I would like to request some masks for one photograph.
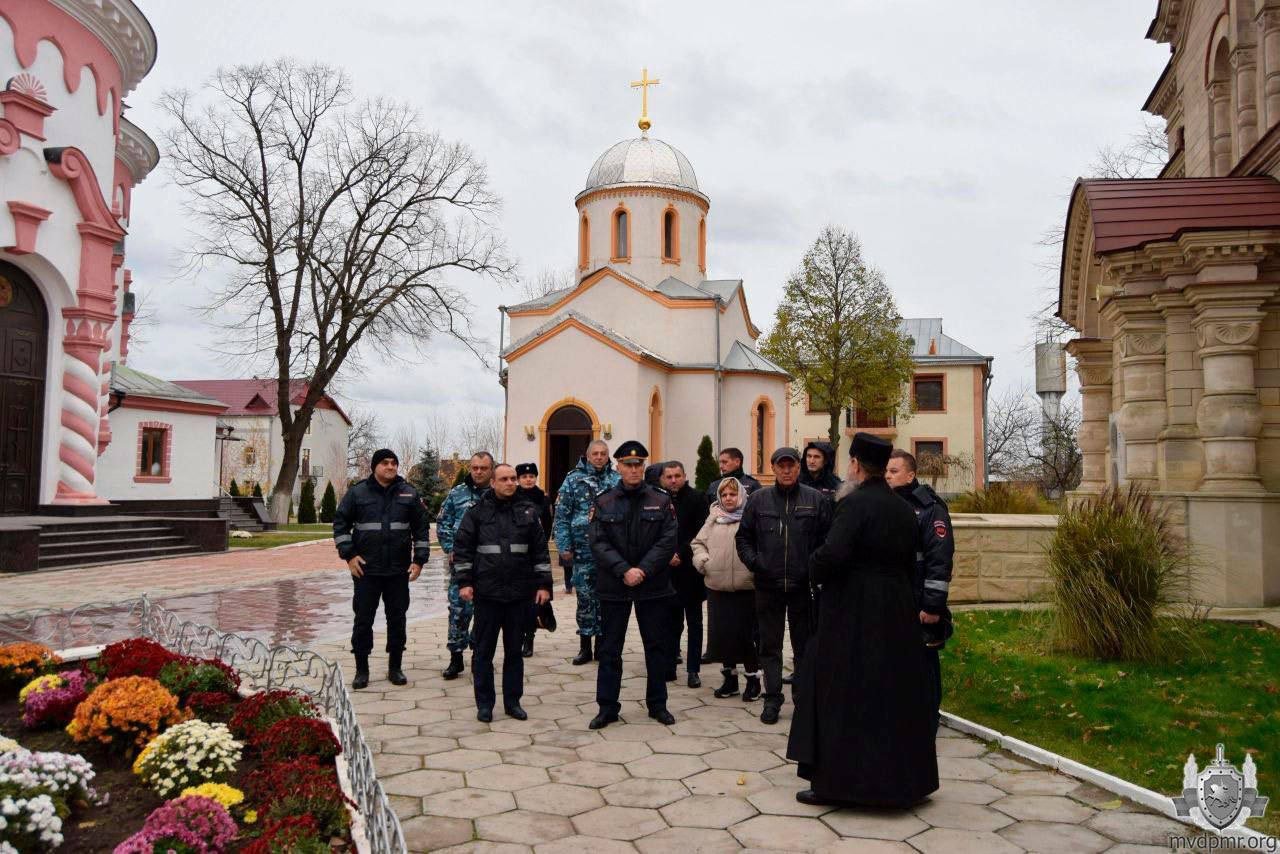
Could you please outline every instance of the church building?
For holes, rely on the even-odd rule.
[[[717,449],[734,445],[744,451],[746,471],[767,478],[770,454],[789,437],[789,374],[756,352],[760,331],[752,320],[742,279],[709,279],[710,199],[698,184],[692,164],[676,147],[648,135],[649,120],[642,116],[640,137],[617,142],[596,159],[576,200],[577,285],[504,309],[510,328],[502,380],[506,391],[505,458],[512,463],[535,461],[543,488],[554,491],[594,437],[614,444],[633,438],[646,444],[653,460],[680,459],[692,477],[699,441],[708,435]]]

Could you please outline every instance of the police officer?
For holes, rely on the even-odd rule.
[[[677,521],[671,496],[644,483],[644,467],[648,452],[642,444],[633,440],[624,442],[615,453],[622,481],[594,500],[590,528],[590,543],[595,562],[602,631],[598,652],[597,703],[600,710],[589,724],[590,729],[600,729],[618,720],[621,707],[618,701],[622,676],[622,651],[633,605],[643,644],[646,670],[646,701],[649,717],[668,726],[675,722],[667,707],[666,673],[673,665],[668,640],[671,598],[676,594],[672,585],[670,562],[677,546]]]
[[[953,567],[954,537],[947,504],[926,484],[920,483],[916,477],[917,462],[914,456],[905,450],[895,448],[886,467],[886,480],[896,493],[908,502],[916,514],[919,540],[913,587],[922,630],[935,730],[940,720],[939,714],[942,692],[939,653],[954,630],[947,600]]]
[[[352,649],[357,664],[352,686],[355,690],[367,687],[369,679],[369,658],[373,644],[372,628],[380,599],[383,604],[387,624],[388,680],[397,686],[408,683],[402,669],[402,657],[406,642],[406,614],[410,598],[409,582],[416,581],[429,556],[429,524],[426,511],[415,489],[398,475],[398,458],[392,450],[380,449],[373,454],[371,476],[349,488],[336,510],[333,521],[334,540],[340,557],[347,562],[354,583]]]
[[[550,600],[552,581],[546,535],[539,519],[539,508],[518,493],[516,469],[503,463],[494,468],[491,488],[465,514],[454,536],[454,572],[461,600],[475,603],[475,647],[471,664],[478,721],[491,723],[495,701],[493,660],[500,630],[503,638],[503,706],[508,716],[521,721],[528,718],[520,703],[523,692],[523,659],[521,646],[531,603],[542,604]]]
[[[540,521],[544,535],[544,540],[549,539],[552,533],[552,505],[547,495],[537,484],[538,469],[536,463],[519,463],[515,468],[518,483],[517,496],[528,500],[538,508]],[[537,622],[536,618],[537,610],[535,605],[531,604],[529,610],[521,656],[527,658],[533,655]]]
[[[473,612],[473,604],[459,597],[459,588],[453,576],[453,537],[467,510],[476,503],[489,487],[493,469],[493,457],[488,451],[474,453],[469,462],[469,473],[460,484],[452,488],[443,501],[437,519],[437,536],[450,566],[448,590],[449,616],[447,646],[450,653],[450,663],[442,673],[445,680],[457,679],[463,669],[463,651],[474,645],[470,629]]]
[[[576,665],[586,665],[596,657],[592,647],[593,637],[599,645],[599,601],[596,590],[597,570],[589,539],[590,515],[594,500],[619,482],[619,475],[610,462],[608,444],[601,440],[595,440],[589,444],[578,465],[565,478],[557,495],[553,527],[562,566],[568,561],[573,567],[573,585],[577,598],[576,606],[577,630],[580,637],[580,652],[571,662]]]

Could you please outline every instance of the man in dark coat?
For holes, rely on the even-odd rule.
[[[667,709],[666,673],[670,665],[668,647],[670,600],[675,594],[671,581],[671,556],[676,552],[677,524],[672,497],[644,483],[644,463],[648,452],[641,443],[633,440],[624,442],[614,454],[622,481],[595,499],[591,511],[590,542],[596,568],[596,587],[600,602],[601,629],[598,656],[597,701],[599,712],[588,726],[598,730],[618,720],[620,709],[619,697],[622,675],[622,651],[633,605],[643,642],[646,670],[646,701],[649,717],[669,726],[675,720]]]
[[[939,787],[935,736],[921,650],[919,624],[912,588],[917,540],[915,514],[883,479],[892,444],[867,433],[856,433],[852,446],[847,493],[838,501],[828,538],[811,558],[811,581],[820,587],[817,631],[797,677],[796,709],[786,755],[798,763],[797,774],[810,782],[811,788],[797,793],[797,801],[808,804],[852,804],[882,807],[905,807],[917,803]]]
[[[831,520],[831,502],[816,490],[799,483],[800,455],[794,448],[786,447],[777,449],[770,458],[776,484],[755,492],[747,503],[735,539],[738,556],[753,576],[760,641],[760,660],[764,675],[765,689],[761,721],[767,724],[777,723],[782,705],[782,647],[785,628],[789,623],[794,665],[798,671],[811,628],[811,603],[808,565],[812,554],[824,540]]]
[[[801,483],[818,490],[831,499],[843,482],[834,472],[836,463],[834,446],[827,442],[809,442],[803,450],[804,464],[800,479]]]
[[[462,600],[474,603],[474,646],[472,670],[478,721],[491,722],[495,700],[493,660],[500,631],[504,648],[503,677],[503,702],[506,715],[521,721],[528,718],[520,703],[523,692],[523,661],[521,645],[531,603],[542,604],[550,599],[552,583],[547,537],[539,518],[539,508],[519,495],[515,468],[503,463],[493,469],[492,486],[464,515],[454,537],[454,573]]]
[[[388,679],[395,685],[408,684],[402,669],[402,658],[406,643],[406,615],[410,598],[409,584],[417,579],[429,556],[429,519],[416,490],[398,475],[398,457],[389,449],[379,449],[372,456],[372,475],[349,489],[336,509],[333,521],[334,540],[340,557],[346,561],[354,581],[352,651],[357,662],[352,687],[359,690],[369,685],[369,658],[373,643],[372,627],[380,599],[383,604],[387,625]]]
[[[722,450],[718,456],[718,462],[721,478],[714,480],[709,486],[706,494],[709,504],[718,500],[718,487],[722,479],[729,477],[736,478],[745,487],[747,496],[761,488],[762,484],[755,478],[746,474],[743,468],[744,462],[744,456],[742,451],[734,446]]]
[[[913,589],[923,636],[924,650],[936,730],[939,723],[942,692],[939,652],[953,632],[953,624],[947,602],[952,573],[955,541],[947,505],[929,485],[920,483],[916,477],[916,458],[906,450],[894,449],[886,470],[886,480],[898,495],[907,501],[916,514],[918,543]]]
[[[707,598],[704,578],[693,565],[691,544],[705,522],[710,510],[705,495],[690,487],[682,462],[676,461],[662,462],[661,480],[663,489],[672,497],[677,517],[677,549],[670,562],[673,584],[675,591],[670,629],[670,650],[671,666],[666,675],[667,681],[675,681],[682,631],[687,625],[688,641],[685,658],[688,688],[701,687],[700,670],[703,642],[703,604]]]
[[[545,493],[537,484],[538,469],[536,463],[521,463],[515,467],[518,482],[517,497],[528,501],[538,507],[540,520],[545,535],[549,540],[552,534],[552,505]],[[529,620],[526,626],[521,656],[527,658],[533,656],[535,635],[537,626],[536,618],[537,610],[536,605],[531,604],[529,610]],[[568,572],[566,569],[566,588]]]

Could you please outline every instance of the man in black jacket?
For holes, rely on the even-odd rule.
[[[690,486],[682,463],[678,461],[663,462],[660,476],[662,487],[673,499],[677,520],[677,549],[670,561],[672,580],[676,595],[673,600],[670,630],[670,667],[666,675],[667,681],[675,681],[683,628],[687,625],[688,637],[685,659],[688,688],[701,687],[700,668],[703,644],[703,605],[707,597],[704,579],[693,565],[691,544],[705,522],[709,512],[709,505],[705,496]]]
[[[718,462],[721,478],[714,480],[708,488],[706,495],[710,504],[718,500],[718,487],[722,479],[728,477],[736,478],[745,488],[747,496],[761,488],[762,484],[755,478],[746,474],[743,468],[744,462],[744,456],[742,451],[734,446],[722,450],[718,456]]]
[[[388,680],[399,686],[408,682],[401,668],[406,641],[406,615],[410,598],[409,583],[417,580],[429,555],[429,520],[416,490],[398,475],[398,457],[389,449],[380,449],[373,454],[371,476],[349,488],[335,512],[333,523],[334,540],[341,558],[346,561],[354,581],[352,651],[356,660],[356,673],[351,686],[358,690],[369,685],[369,658],[373,644],[372,628],[380,599],[383,604],[387,624]]]
[[[829,442],[815,442],[807,443],[803,452],[803,468],[799,482],[816,489],[833,500],[843,481],[835,474],[835,450]]]
[[[914,456],[905,450],[894,449],[886,469],[886,481],[913,509],[917,517],[918,540],[913,588],[921,626],[935,729],[939,723],[942,692],[939,653],[953,632],[953,624],[947,602],[953,567],[954,535],[947,505],[927,484],[920,483],[916,477],[917,462]]]
[[[516,496],[529,501],[538,508],[540,521],[545,535],[549,539],[552,534],[552,505],[545,493],[537,484],[538,469],[536,463],[520,463],[515,468],[518,484]],[[533,656],[536,627],[536,605],[530,604],[528,622],[525,629],[522,656],[526,658]],[[568,577],[569,571],[566,569],[566,590],[569,586]]]
[[[506,715],[521,721],[528,718],[520,703],[523,692],[523,660],[521,645],[531,603],[542,604],[550,599],[552,584],[547,538],[539,518],[539,508],[518,494],[516,469],[505,463],[494,468],[491,488],[465,513],[454,538],[454,572],[462,600],[475,603],[475,634],[472,670],[478,721],[491,723],[495,700],[493,660],[500,630],[504,649],[503,676],[503,702]]]
[[[753,575],[760,640],[760,658],[765,680],[764,705],[760,721],[769,724],[777,723],[782,703],[782,647],[785,625],[789,624],[794,667],[798,667],[811,631],[811,602],[808,566],[810,556],[824,541],[831,521],[832,503],[817,490],[800,484],[800,455],[794,448],[784,447],[773,452],[771,463],[776,481],[774,486],[757,491],[747,503],[735,540],[738,556]]]
[[[669,726],[675,719],[666,708],[667,696],[665,676],[669,666],[668,624],[673,592],[670,560],[676,551],[677,523],[671,496],[644,483],[644,463],[648,453],[642,444],[634,440],[623,443],[615,453],[622,481],[596,498],[591,511],[590,543],[597,570],[597,582],[602,628],[598,656],[597,701],[599,712],[588,726],[598,730],[618,720],[621,707],[618,701],[622,676],[622,651],[633,604],[643,643],[647,676],[646,697],[649,717]]]

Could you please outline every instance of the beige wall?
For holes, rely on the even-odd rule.
[[[585,203],[579,205],[579,218],[585,213],[590,223],[590,251],[588,264],[579,270],[579,275],[610,265],[652,286],[671,276],[690,284],[696,284],[705,277],[698,263],[699,220],[707,214],[688,195],[653,189],[619,188],[589,195]],[[625,206],[630,216],[631,248],[629,261],[615,261],[610,256],[612,241],[611,233],[613,214],[620,206]],[[673,206],[679,215],[679,264],[662,259],[663,213]]]
[[[1049,515],[1012,515],[984,516],[972,514],[956,514],[953,518],[956,547],[951,585],[948,598],[949,603],[1030,601],[1043,598],[1049,585],[1045,567],[1045,549],[1056,531],[1057,517]]]

